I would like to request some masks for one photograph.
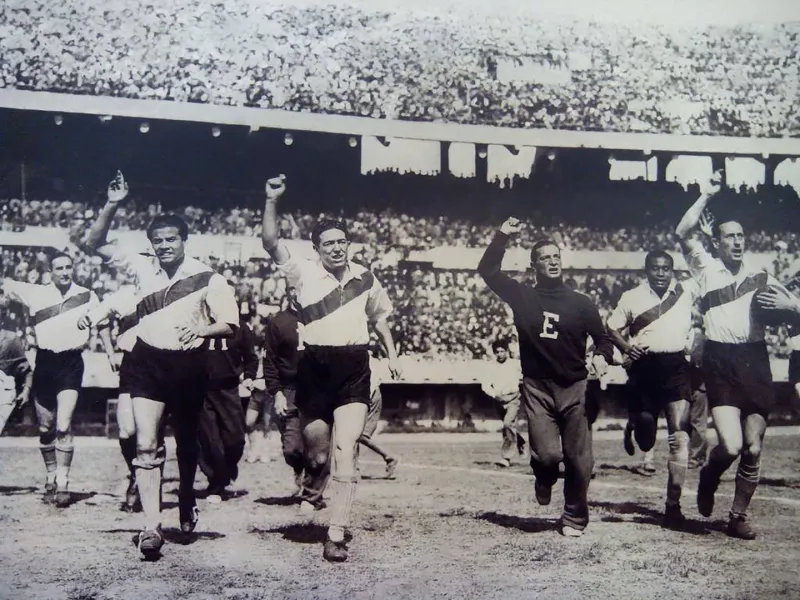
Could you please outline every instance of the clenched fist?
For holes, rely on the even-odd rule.
[[[285,182],[286,176],[282,174],[267,180],[265,189],[267,200],[276,201],[282,196],[286,188]]]
[[[514,217],[510,217],[510,218],[506,220],[500,228],[501,232],[509,236],[519,234],[522,228],[522,225],[520,220]]]

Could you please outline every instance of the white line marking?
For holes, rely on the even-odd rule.
[[[534,475],[509,471],[493,471],[485,469],[466,467],[427,465],[404,462],[400,460],[399,469],[408,468],[423,470],[433,470],[449,472],[460,472],[501,477],[528,479],[532,481]],[[660,488],[649,486],[604,482],[595,480],[591,482],[590,487],[602,487],[614,489],[634,489],[655,494],[664,494],[666,486],[666,481],[664,488]],[[800,499],[787,498],[771,496],[757,495],[753,499],[757,501],[761,500],[770,501],[791,506],[800,507]],[[363,464],[384,465],[384,461],[363,461]],[[696,493],[696,489],[683,488],[687,492]]]

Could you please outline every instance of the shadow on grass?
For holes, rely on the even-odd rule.
[[[97,492],[69,492],[70,495],[68,503],[64,506],[59,508],[67,508],[72,506],[80,502],[84,501],[97,495]]]
[[[649,525],[661,527],[663,519],[663,512],[654,509],[635,502],[609,502],[589,501],[590,508],[605,510],[614,514],[601,516],[599,521],[611,523],[632,523]],[[708,535],[714,531],[724,531],[726,524],[722,521],[702,521],[687,518],[679,532],[695,535]],[[634,515],[630,518],[625,518],[619,515]]]
[[[327,526],[315,523],[303,523],[299,524],[285,524],[270,528],[251,528],[249,532],[261,536],[281,534],[283,539],[300,544],[316,544],[325,542],[327,534]],[[345,532],[345,541],[350,541],[352,537],[351,531]]]
[[[170,527],[162,530],[165,541],[173,544],[186,546],[193,544],[198,541],[215,540],[227,537],[222,533],[205,531],[186,533],[175,527]],[[131,539],[134,544],[136,543],[135,538],[140,531],[139,529],[110,529],[108,530],[100,530],[100,533],[115,534],[131,534]]]
[[[762,477],[759,481],[759,485],[771,487],[785,488],[800,489],[800,479],[794,478],[782,477],[778,478]]]
[[[474,516],[475,519],[486,521],[499,526],[503,527],[516,529],[525,533],[540,533],[548,531],[556,531],[558,524],[558,519],[547,519],[535,517],[521,517],[514,515],[507,515],[495,512],[483,512]]]
[[[31,494],[37,492],[38,488],[34,486],[0,486],[0,495],[16,495]]]
[[[300,498],[296,496],[281,496],[277,497],[264,497],[255,499],[253,502],[269,506],[292,506],[300,504]]]
[[[642,470],[641,466],[637,465],[618,465],[605,463],[598,466],[599,471],[617,471],[630,473],[642,477],[652,477],[654,473],[647,473]]]

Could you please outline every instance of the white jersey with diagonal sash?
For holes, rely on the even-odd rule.
[[[363,266],[350,262],[344,277],[341,281],[327,271],[319,260],[311,260],[290,255],[289,260],[278,267],[291,286],[295,287],[300,308],[299,314],[301,338],[301,344],[329,346],[369,345],[369,324],[385,319],[391,314],[393,307],[386,291],[371,271]],[[289,254],[288,248],[284,247],[285,252]]]
[[[99,304],[99,299],[94,292],[73,282],[64,294],[52,283],[46,285],[25,283],[6,278],[2,281],[5,293],[27,307],[35,334],[38,349],[59,353],[67,351],[83,349],[88,343],[90,333],[88,329],[82,330],[78,328],[78,322],[82,317]]]
[[[696,282],[692,280],[679,283],[673,280],[663,296],[659,296],[647,281],[622,294],[618,303],[607,321],[608,327],[621,332],[627,330],[630,344],[636,346],[645,346],[653,353],[675,353],[685,351],[687,346],[692,326],[692,308],[697,297],[698,287]]]
[[[765,326],[754,321],[751,312],[751,306],[755,294],[770,286],[781,286],[776,278],[767,271],[749,268],[745,261],[737,274],[731,273],[721,260],[713,257],[701,246],[697,245],[685,254],[687,264],[698,285],[698,294],[706,339],[713,342],[732,344],[740,344],[765,341]]]
[[[225,279],[203,263],[187,256],[171,278],[161,266],[155,255],[144,255],[138,252],[118,249],[110,259],[110,265],[125,269],[134,276],[138,300],[136,310],[136,326],[138,338],[152,347],[164,350],[188,350],[203,346],[204,340],[199,338],[187,345],[180,342],[180,327],[185,326],[191,327],[197,324],[210,325],[213,321],[238,326],[239,322],[238,308],[233,292]]]
[[[116,345],[120,351],[129,352],[133,349],[137,338],[137,307],[139,299],[134,286],[127,286],[105,297],[97,308],[90,315],[91,322],[95,325],[113,316],[117,319],[117,334]]]

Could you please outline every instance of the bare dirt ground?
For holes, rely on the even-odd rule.
[[[800,434],[769,436],[763,461],[762,482],[750,511],[761,535],[753,542],[728,539],[723,530],[732,492],[732,471],[724,479],[712,520],[697,515],[694,499],[698,473],[691,470],[683,508],[691,523],[687,533],[664,531],[659,525],[664,494],[666,445],[662,438],[656,446],[658,473],[650,478],[637,473],[638,460],[623,453],[618,432],[596,436],[596,475],[590,490],[592,521],[583,539],[564,539],[554,530],[562,499],[559,483],[549,507],[540,507],[533,498],[533,480],[524,462],[505,470],[494,466],[500,434],[388,434],[376,438],[402,459],[395,481],[383,480],[383,463],[364,449],[350,561],[335,566],[322,560],[323,524],[304,524],[288,496],[293,488],[289,469],[280,461],[242,465],[241,481],[249,493],[216,506],[200,501],[201,519],[196,536],[184,540],[177,530],[176,467],[172,445],[165,481],[165,524],[168,543],[159,562],[142,562],[130,540],[142,517],[119,512],[124,469],[116,441],[97,438],[78,438],[71,485],[77,501],[64,510],[40,503],[43,469],[35,438],[0,438],[0,599],[109,600],[320,598],[356,600],[370,598],[584,598],[757,599],[775,597],[800,598]],[[198,490],[206,484],[199,475]],[[326,510],[317,517],[324,524]]]

